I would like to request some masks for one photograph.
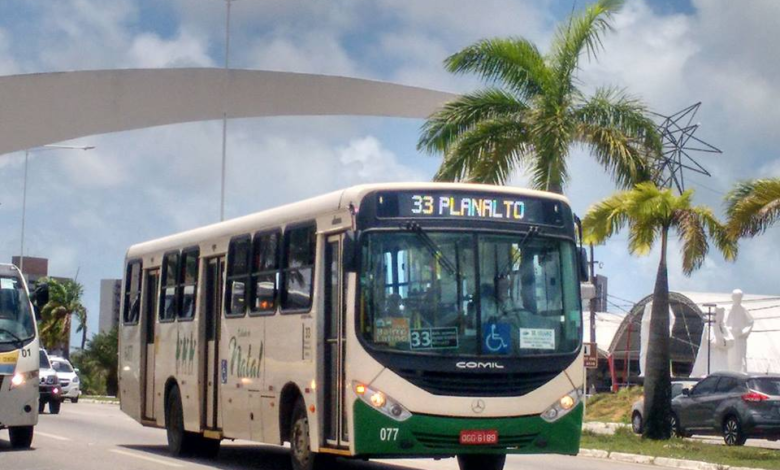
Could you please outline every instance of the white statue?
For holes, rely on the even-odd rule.
[[[728,359],[728,350],[733,346],[734,340],[729,329],[725,323],[725,308],[721,307],[717,307],[715,311],[715,317],[710,324],[703,329],[700,344],[690,377],[703,377],[708,375],[708,359],[709,361],[709,372],[725,371],[729,370]]]
[[[750,313],[742,306],[743,292],[737,288],[732,294],[733,303],[725,322],[727,327],[730,331],[734,341],[733,347],[729,348],[728,353],[728,370],[734,372],[747,372],[747,363],[746,359],[747,347],[747,338],[751,334],[754,324],[754,320]]]
[[[645,306],[642,317],[640,335],[640,356],[639,361],[640,373],[640,377],[644,377],[646,368],[647,353],[648,349],[650,334],[650,327],[652,315],[652,302],[648,302]],[[669,312],[669,333],[671,338],[675,322],[675,316],[670,305]]]

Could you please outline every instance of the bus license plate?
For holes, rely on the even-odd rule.
[[[460,432],[460,445],[494,445],[498,443],[498,434],[497,430],[464,430]]]

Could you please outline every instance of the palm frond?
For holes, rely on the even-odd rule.
[[[568,156],[575,130],[572,123],[563,112],[547,108],[538,108],[529,113],[529,119],[532,123],[531,129],[536,151],[536,158],[532,165],[532,184],[537,189],[561,193],[568,180],[568,174],[566,160]]]
[[[417,145],[418,150],[430,153],[445,152],[465,133],[484,120],[513,117],[521,121],[523,113],[529,108],[526,104],[510,93],[496,88],[491,88],[464,95],[455,100],[445,104],[443,108],[432,115],[422,126],[420,138]]]
[[[612,236],[623,228],[629,221],[629,216],[626,203],[629,196],[629,192],[618,192],[596,204],[589,208],[583,221],[583,238],[585,243],[599,244],[603,243]]]
[[[681,243],[682,263],[683,273],[688,276],[694,271],[701,267],[709,250],[709,245],[705,228],[700,217],[692,210],[680,210],[675,212],[674,219],[674,225],[677,230],[679,239]]]
[[[650,179],[649,160],[662,152],[661,141],[653,121],[648,117],[646,107],[639,101],[629,97],[623,93],[614,89],[599,89],[592,98],[574,111],[574,118],[577,123],[577,140],[590,146],[592,152],[599,163],[607,169],[617,183],[623,187],[630,187],[636,184]]]
[[[611,15],[623,6],[623,0],[601,0],[589,6],[581,13],[575,14],[559,26],[554,36],[550,61],[556,78],[555,82],[558,87],[558,95],[564,96],[570,93],[574,88],[572,77],[578,67],[579,59],[584,49],[590,58],[595,58],[602,46],[601,37],[604,32],[611,30]]]
[[[550,80],[550,74],[543,57],[535,45],[526,39],[520,38],[495,38],[482,40],[445,59],[445,68],[452,73],[475,73],[488,82],[502,85],[518,94],[523,98],[529,98],[542,94],[547,87]]]
[[[649,254],[652,250],[657,236],[661,229],[652,219],[631,219],[629,234],[629,253],[633,255],[644,256]]]
[[[528,140],[528,134],[525,130],[523,124],[511,119],[497,119],[482,122],[462,135],[455,144],[450,147],[434,179],[438,181],[468,181],[492,184],[503,184],[510,175],[512,170],[530,151]]]
[[[760,179],[738,183],[733,190],[727,194],[726,201],[728,220],[727,229],[729,236],[733,238],[744,237],[752,237],[764,232],[775,223],[780,221],[780,177],[770,179]]]

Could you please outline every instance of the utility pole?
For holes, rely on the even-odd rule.
[[[227,144],[227,103],[223,102],[223,117],[222,142],[221,182],[220,213],[220,221],[224,221],[225,217],[225,196],[226,174]],[[227,82],[227,72],[229,68],[230,42],[230,29],[231,5],[234,0],[225,0],[226,4],[225,46],[225,56],[224,60],[225,78]],[[228,90],[224,90],[226,95]]]

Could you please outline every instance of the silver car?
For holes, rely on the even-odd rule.
[[[644,413],[644,399],[642,398],[634,403],[632,407],[631,418],[633,432],[639,434],[643,433]],[[672,379],[672,399],[683,394],[683,390],[689,390],[695,386],[698,382],[698,379]]]

